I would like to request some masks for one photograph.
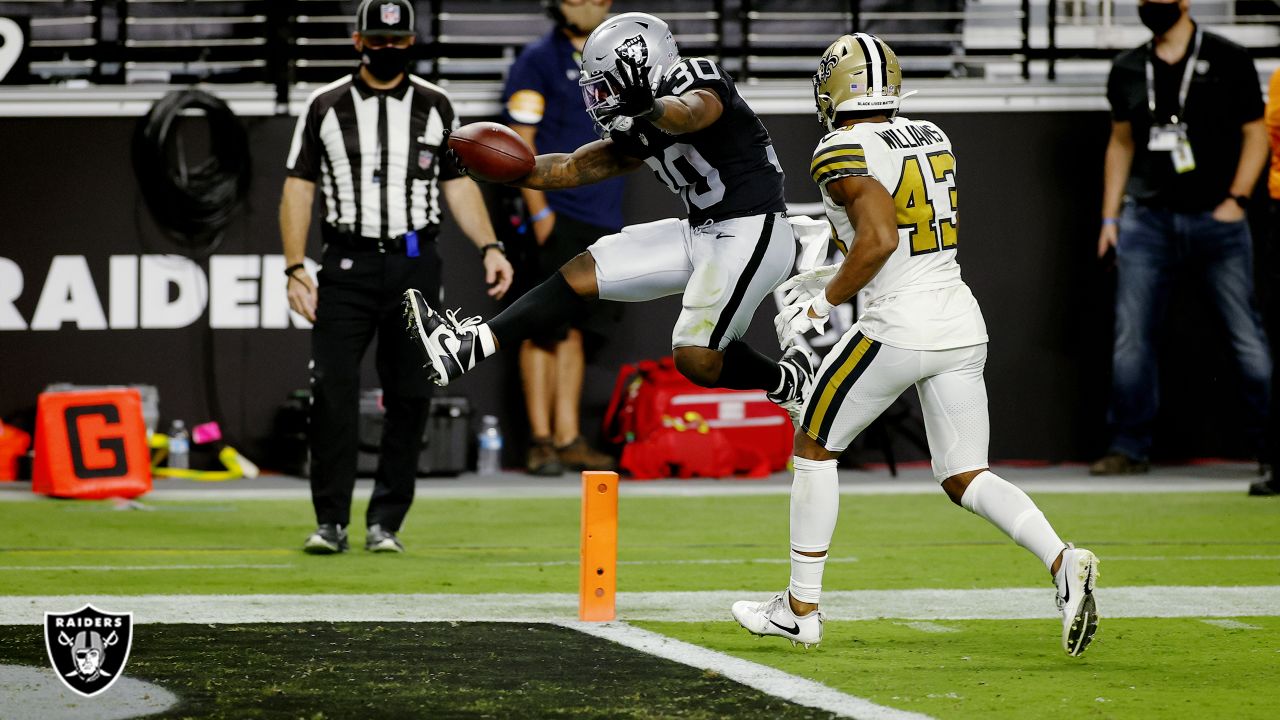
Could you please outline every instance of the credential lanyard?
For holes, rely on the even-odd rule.
[[[1177,112],[1171,120],[1176,125],[1184,114],[1187,96],[1197,60],[1201,42],[1202,30],[1197,28],[1191,52],[1187,59],[1183,77],[1179,90]],[[1154,83],[1154,73],[1153,58],[1155,54],[1154,38],[1151,45],[1151,50],[1146,63],[1146,86],[1149,112],[1154,123],[1156,119],[1156,97]]]

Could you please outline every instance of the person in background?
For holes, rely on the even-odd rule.
[[[303,545],[308,554],[345,552],[357,463],[357,431],[361,360],[374,335],[378,335],[377,368],[384,392],[385,421],[373,494],[366,514],[366,549],[375,552],[403,552],[397,533],[412,501],[431,387],[421,371],[421,360],[405,335],[400,307],[403,291],[418,286],[435,298],[441,297],[441,262],[436,243],[441,215],[439,189],[462,230],[479,250],[491,297],[500,298],[511,283],[513,271],[495,237],[478,185],[443,161],[448,131],[459,126],[449,97],[442,89],[407,72],[414,35],[414,12],[409,0],[364,0],[359,7],[353,41],[362,59],[357,71],[315,91],[299,117],[288,158],[279,216],[290,308],[312,322],[311,491],[318,527]],[[319,289],[303,264],[317,182],[324,187],[323,255]]]
[[[1189,0],[1141,0],[1138,10],[1142,22],[1154,33],[1151,42],[1120,54],[1113,63],[1106,92],[1112,108],[1112,131],[1106,151],[1102,224],[1096,248],[1100,259],[1114,249],[1117,268],[1116,321],[1109,423],[1112,436],[1109,452],[1089,468],[1093,475],[1116,475],[1147,472],[1153,425],[1158,409],[1156,334],[1175,273],[1185,268],[1202,274],[1227,333],[1245,397],[1242,423],[1246,440],[1262,461],[1269,408],[1272,363],[1265,333],[1254,299],[1252,244],[1246,215],[1253,189],[1267,158],[1267,138],[1257,71],[1247,50],[1198,26],[1189,15]]]
[[[1269,249],[1271,257],[1269,270],[1273,278],[1280,274],[1280,68],[1272,74],[1269,83],[1268,98],[1265,109],[1265,124],[1269,134],[1271,155],[1267,186],[1270,200],[1270,238]],[[1270,477],[1250,484],[1249,494],[1256,496],[1280,496],[1280,481],[1272,468]],[[1275,458],[1278,429],[1273,427],[1271,431],[1272,443],[1270,457]],[[1280,307],[1280,299],[1273,295],[1271,308]]]
[[[588,36],[606,18],[613,0],[544,0],[544,6],[556,25],[549,34],[527,46],[511,66],[503,93],[508,124],[538,153],[569,152],[598,138],[578,85],[582,48]],[[613,458],[590,447],[580,433],[579,412],[585,365],[582,328],[603,309],[598,307],[566,324],[524,341],[520,348],[520,366],[531,435],[525,469],[531,474],[550,476],[569,470],[613,470]],[[522,286],[532,288],[601,237],[616,233],[623,225],[621,209],[624,180],[619,178],[592,185],[548,192],[526,188],[521,190],[537,245],[532,278],[522,269]]]

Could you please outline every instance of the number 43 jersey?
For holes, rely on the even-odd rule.
[[[761,121],[738,93],[732,79],[719,65],[705,58],[685,58],[667,71],[656,92],[657,97],[682,95],[697,89],[706,89],[715,93],[723,105],[723,113],[713,124],[699,131],[678,135],[669,135],[644,120],[636,120],[632,129],[624,132],[613,131],[610,136],[623,152],[643,160],[659,179],[684,201],[691,225],[699,225],[709,220],[716,221],[786,211],[783,190],[784,175],[767,131]]]
[[[987,342],[985,322],[975,298],[963,280],[956,257],[958,246],[958,217],[955,157],[948,137],[932,123],[900,117],[885,123],[859,123],[831,132],[820,141],[810,166],[813,179],[819,185],[834,241],[846,253],[857,241],[845,207],[835,204],[826,190],[829,183],[843,177],[870,177],[880,182],[893,198],[900,243],[886,263],[859,294],[859,326],[864,335],[889,346],[917,350],[945,350]]]

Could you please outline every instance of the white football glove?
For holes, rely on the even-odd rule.
[[[823,291],[840,268],[840,264],[834,264],[815,268],[792,277],[777,288],[775,292],[780,299],[781,305],[788,306],[811,299]]]
[[[821,333],[825,332],[826,324],[832,305],[827,301],[824,290],[820,290],[813,296],[796,303],[786,305],[775,317],[775,328],[780,346],[784,350],[795,343],[796,338],[811,330]],[[812,310],[816,317],[810,317],[810,310]]]

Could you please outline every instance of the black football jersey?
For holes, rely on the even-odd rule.
[[[693,133],[670,135],[643,120],[636,120],[629,132],[610,134],[623,151],[644,161],[661,181],[683,199],[692,224],[785,211],[783,188],[784,175],[767,131],[758,117],[738,93],[731,77],[717,64],[705,58],[685,58],[665,74],[656,96],[678,96],[700,87],[716,92],[723,105],[723,114],[709,126]]]

